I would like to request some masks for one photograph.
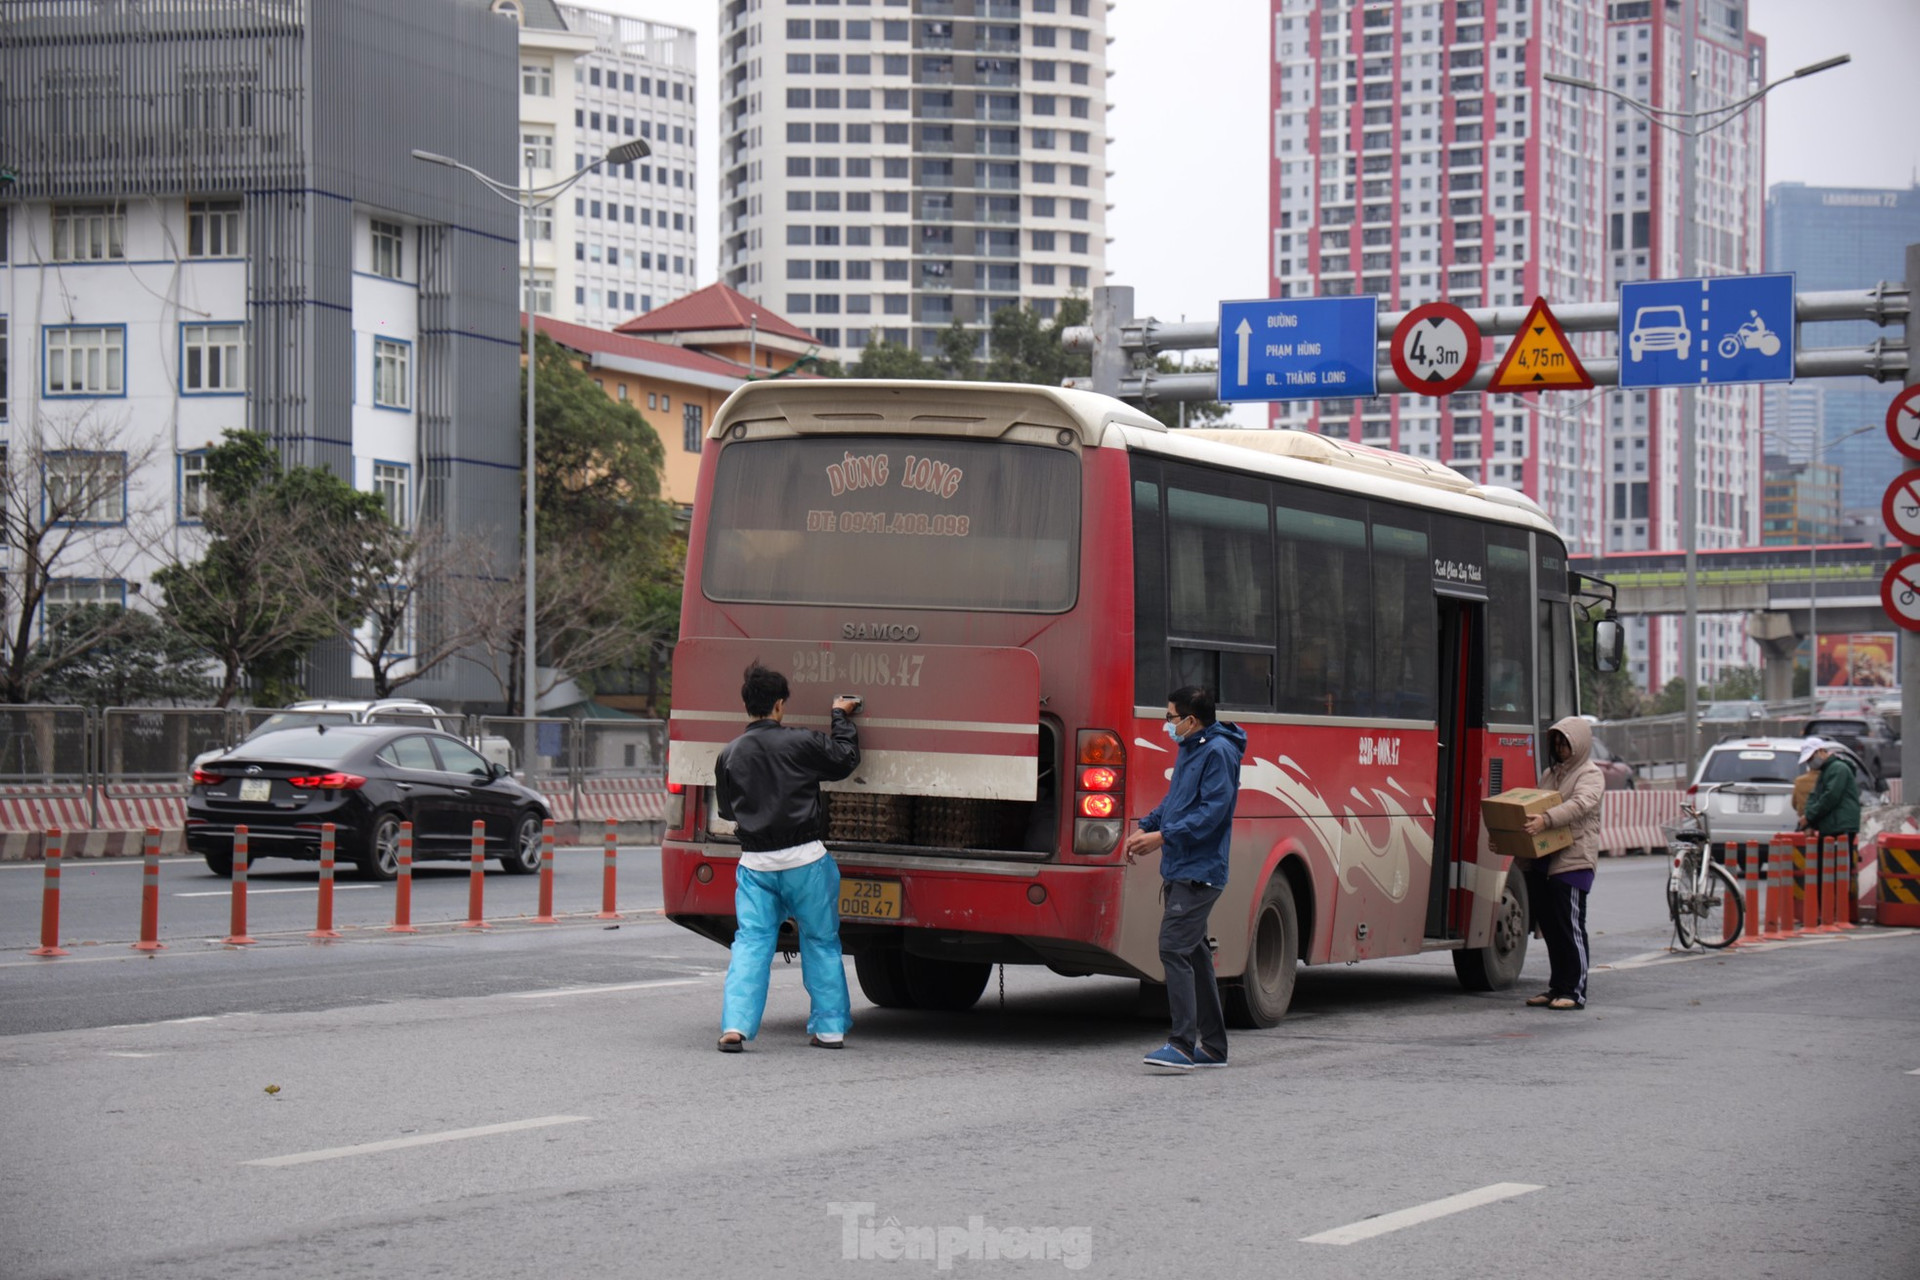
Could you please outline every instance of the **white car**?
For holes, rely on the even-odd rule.
[[[1799,754],[1810,739],[1802,737],[1735,738],[1715,745],[1706,752],[1686,794],[1704,813],[1713,843],[1767,842],[1776,834],[1794,831],[1800,818],[1791,805],[1794,783],[1800,773]],[[1839,747],[1837,753],[1853,767],[1860,786],[1863,809],[1884,802],[1881,793],[1874,788],[1867,767],[1850,749]]]
[[[242,742],[278,729],[320,724],[409,724],[463,737],[463,717],[414,699],[388,698],[367,700],[306,699],[274,712],[247,733]],[[470,742],[484,757],[511,772],[515,766],[515,752],[506,737],[487,735]],[[238,743],[199,754],[192,762],[192,771],[234,749]]]

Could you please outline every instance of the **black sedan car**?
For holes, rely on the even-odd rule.
[[[231,876],[235,826],[247,826],[250,862],[262,857],[319,859],[322,823],[336,824],[336,858],[357,864],[364,879],[390,880],[397,874],[401,823],[412,822],[414,860],[470,858],[472,822],[484,822],[488,857],[497,857],[510,874],[530,874],[540,867],[542,822],[552,815],[545,799],[452,735],[405,725],[320,724],[262,733],[195,769],[186,808],[185,840],[190,851],[201,854],[215,875]]]

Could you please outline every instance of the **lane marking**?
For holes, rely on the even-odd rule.
[[[282,1167],[408,1148],[587,1121],[589,1116],[554,1115],[524,1120],[374,1142],[239,1162],[245,1166]]]
[[[1920,1076],[1920,1069],[1917,1069],[1906,1072],[1906,1074]]]
[[[510,998],[533,999],[588,995],[699,984],[703,980],[698,978],[659,980],[631,983],[525,992],[507,993]]]
[[[318,885],[272,888],[254,888],[249,886],[248,892],[250,897],[271,894],[306,893],[318,893]],[[172,895],[182,898],[231,897],[231,889],[208,891],[177,892]],[[374,890],[382,886],[371,884],[335,884],[335,892],[353,890]]]
[[[120,1051],[105,1051],[105,1056],[111,1056],[125,1058],[141,1059],[159,1056],[158,1054],[150,1052]]]
[[[1540,1185],[1503,1182],[1367,1219],[1341,1227],[1300,1238],[1301,1243],[1346,1245],[1488,1204],[1543,1189]]]

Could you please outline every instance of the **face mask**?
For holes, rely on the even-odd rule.
[[[1183,736],[1177,730],[1176,726],[1179,721],[1163,721],[1163,731],[1170,740],[1177,743],[1183,740]]]

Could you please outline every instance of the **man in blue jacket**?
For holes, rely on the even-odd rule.
[[[1226,1027],[1206,933],[1209,912],[1227,884],[1229,843],[1246,735],[1236,724],[1216,722],[1214,699],[1205,690],[1188,685],[1170,693],[1165,716],[1165,734],[1179,745],[1168,794],[1126,841],[1127,860],[1160,851],[1164,912],[1159,941],[1172,1025],[1168,1043],[1144,1057],[1145,1065],[1165,1071],[1186,1071],[1197,1067],[1224,1067],[1227,1062]]]

